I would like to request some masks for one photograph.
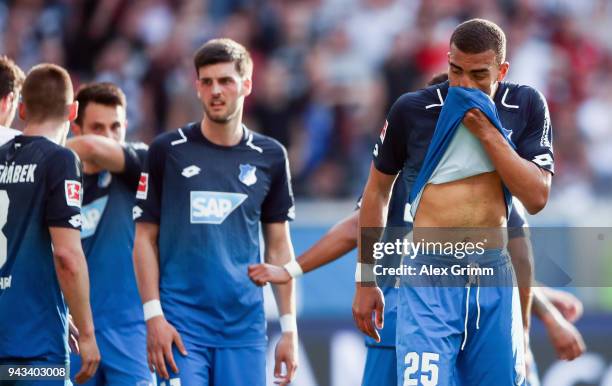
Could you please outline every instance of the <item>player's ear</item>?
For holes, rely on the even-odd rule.
[[[247,77],[242,80],[243,86],[243,93],[245,97],[250,95],[252,91],[252,79],[249,77]]]
[[[74,101],[74,102],[68,105],[68,116],[67,120],[70,121],[74,121],[76,118],[78,114],[78,101]]]
[[[498,82],[503,81],[507,74],[509,69],[509,62],[505,62],[501,64],[499,68],[498,78],[497,80]]]
[[[19,116],[21,120],[25,120],[26,118],[26,108],[24,103],[22,102],[20,102],[19,105]]]
[[[0,109],[3,111],[9,111],[12,106],[15,96],[14,92],[10,91],[5,97],[1,98]]]

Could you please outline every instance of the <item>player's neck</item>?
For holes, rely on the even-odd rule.
[[[209,141],[217,145],[224,146],[235,146],[243,139],[243,133],[241,114],[237,114],[237,116],[228,122],[222,123],[215,122],[205,117],[201,122],[201,130],[204,137]]]
[[[53,142],[63,146],[65,143],[66,137],[68,130],[68,123],[64,121],[65,122],[52,122],[47,122],[36,123],[28,122],[23,131],[23,135],[30,136],[40,136],[45,137]]]

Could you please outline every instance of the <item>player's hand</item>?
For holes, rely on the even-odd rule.
[[[566,320],[573,323],[581,317],[583,313],[583,304],[578,298],[569,292],[557,290],[550,288],[546,288],[546,295],[552,304],[556,307]]]
[[[250,278],[255,284],[259,286],[263,286],[268,283],[277,284],[284,284],[288,282],[292,279],[290,275],[286,269],[280,266],[265,263],[261,264],[250,265],[248,268],[248,274]]]
[[[79,337],[79,333],[78,329],[74,323],[71,315],[69,314],[68,313],[69,335],[69,347],[72,353],[77,354],[79,354],[79,347],[78,343]]]
[[[377,329],[382,329],[384,324],[384,297],[380,288],[374,285],[368,287],[360,283],[357,283],[352,309],[354,319],[357,327],[365,334],[380,342],[380,338]],[[372,316],[373,312],[375,315],[375,325]]]
[[[578,357],[584,353],[586,348],[585,344],[581,335],[574,325],[573,325],[565,319],[558,317],[555,322],[546,326],[550,340],[559,358],[563,360],[572,360]]]
[[[467,111],[463,118],[462,123],[469,129],[472,134],[478,138],[481,138],[485,134],[497,131],[486,115],[480,110],[475,108]]]
[[[166,365],[167,362],[174,373],[178,373],[179,370],[174,360],[172,349],[172,345],[176,344],[178,351],[184,356],[188,355],[182,340],[176,329],[162,316],[158,316],[152,318],[147,321],[147,359],[149,367],[151,371],[156,371],[161,378],[169,379],[169,375]]]
[[[276,346],[275,355],[274,377],[277,379],[273,383],[283,386],[289,384],[293,379],[298,366],[298,341],[296,332],[284,332]],[[284,374],[282,373],[283,363],[285,364],[285,368],[286,370]]]
[[[100,360],[100,355],[94,334],[86,336],[81,335],[79,338],[78,345],[80,350],[80,354],[82,365],[75,377],[76,384],[81,384],[87,382],[96,373]]]

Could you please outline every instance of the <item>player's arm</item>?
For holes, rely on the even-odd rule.
[[[81,331],[78,340],[82,362],[82,366],[76,377],[77,383],[83,383],[95,374],[100,360],[100,356],[95,337],[94,328],[89,299],[89,279],[86,261],[82,248],[80,235],[82,186],[81,181],[81,167],[74,153],[62,148],[48,158],[44,164],[47,169],[45,186],[46,194],[46,201],[45,216],[51,239],[52,245],[54,262],[57,278],[77,328]]]
[[[273,285],[273,289],[279,313],[281,324],[282,336],[276,347],[275,359],[274,375],[278,380],[279,384],[284,385],[288,384],[293,379],[297,366],[297,345],[298,347],[296,316],[295,293],[295,288],[293,280],[287,283]],[[265,244],[264,258],[266,263],[281,267],[294,259],[293,247],[290,239],[288,222],[267,223],[263,224],[263,233]],[[281,375],[282,367],[282,363],[285,363],[286,369],[286,373]]]
[[[83,361],[83,365],[75,378],[78,383],[83,383],[95,374],[100,360],[100,356],[96,342],[89,297],[89,279],[87,265],[81,245],[80,230],[60,227],[49,227],[53,248],[54,263],[59,284],[75,324],[79,332],[78,344]]]
[[[524,210],[521,203],[515,199],[508,220],[508,250],[516,275],[521,307],[524,330],[528,332],[530,327],[532,299],[533,269],[533,252],[528,230],[528,225],[524,214]]]
[[[292,277],[297,277],[304,273],[312,271],[341,257],[355,248],[357,244],[358,222],[358,211],[355,212],[334,225],[325,235],[306,251],[295,260],[298,267],[292,268],[286,264],[283,266],[279,266],[267,263],[263,264],[259,264],[249,267],[249,277],[258,285],[264,285],[268,283],[281,284],[289,282]]]
[[[173,358],[172,347],[173,343],[182,355],[188,355],[178,331],[165,319],[161,305],[159,290],[160,271],[158,243],[163,175],[167,150],[163,142],[157,142],[152,145],[148,154],[145,167],[146,171],[142,173],[136,193],[137,203],[133,212],[136,224],[133,257],[135,273],[139,292],[143,303],[143,310],[147,328],[147,357],[149,368],[153,371],[157,371],[160,377],[168,379],[169,375],[167,368],[167,363],[176,374],[179,370]]]
[[[534,214],[543,209],[547,202],[551,186],[553,167],[553,162],[551,146],[552,138],[552,131],[546,101],[542,95],[533,90],[529,107],[531,112],[525,133],[517,141],[517,150],[515,151],[507,141],[480,110],[472,109],[466,113],[463,122],[481,142],[502,180],[512,194],[520,200],[530,214]]]
[[[575,322],[582,316],[583,310],[583,304],[578,298],[569,292],[563,291],[548,287],[540,287],[539,290],[555,307],[562,315],[567,320],[571,323]]]
[[[114,140],[101,136],[91,134],[87,134],[68,139],[65,145],[77,153],[83,162],[93,163],[100,168],[115,173],[123,172],[126,164],[125,155],[123,146]]]
[[[550,301],[543,292],[541,287],[534,287],[533,294],[533,312],[543,323],[558,357],[565,360],[572,360],[578,357],[584,353],[586,349],[582,336],[574,326],[564,318],[554,305]]]
[[[381,233],[381,227],[385,227],[387,210],[393,184],[407,157],[407,137],[412,123],[410,118],[412,102],[410,94],[406,94],[398,99],[391,108],[373,152],[373,158],[367,183],[363,194],[361,207],[359,215],[358,252],[358,262],[355,273],[356,279],[356,290],[352,307],[353,317],[358,328],[364,333],[376,340],[381,340],[375,327],[382,329],[384,321],[384,298],[382,292],[373,279],[372,265],[373,261],[373,243],[379,240]],[[375,314],[376,327],[372,319],[372,313]]]

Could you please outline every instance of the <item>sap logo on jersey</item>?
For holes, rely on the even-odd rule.
[[[220,224],[239,206],[244,202],[248,195],[240,193],[218,192],[208,191],[192,191],[190,195],[190,222],[196,224]]]
[[[104,196],[82,207],[82,221],[81,238],[83,239],[92,236],[95,232],[99,223],[106,206],[108,200],[108,196]]]

